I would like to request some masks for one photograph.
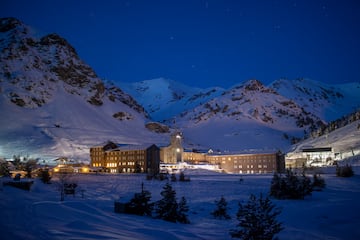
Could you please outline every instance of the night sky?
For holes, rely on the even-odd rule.
[[[303,77],[330,83],[360,82],[360,1],[340,0],[324,0],[272,1],[240,0],[228,1],[222,0],[142,1],[130,0],[98,1],[90,0],[82,1],[22,0],[1,0],[0,17],[16,17],[36,30],[38,34],[43,35],[54,32],[68,40],[75,48],[82,59],[92,67],[101,78],[115,81],[130,82],[162,77],[169,78],[192,86],[201,87],[221,86],[227,88],[242,81],[255,78],[267,84],[282,77],[292,79]]]

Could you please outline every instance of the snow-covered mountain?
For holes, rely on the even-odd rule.
[[[134,97],[146,110],[153,119],[159,121],[171,118],[180,113],[193,108],[218,96],[225,90],[218,87],[203,89],[190,87],[170,79],[159,78],[157,79],[147,80],[134,83],[119,83],[119,86]]]
[[[275,90],[280,94],[291,99],[300,105],[306,110],[315,114],[326,121],[334,120],[356,110],[360,107],[360,82],[356,82],[344,84],[334,84],[332,85],[308,79],[299,79],[293,80],[281,79],[274,82],[268,86]]]
[[[233,150],[256,149],[279,149],[286,150],[294,138],[301,138],[329,121],[336,119],[355,110],[360,107],[360,83],[354,83],[331,85],[307,79],[286,80],[281,79],[266,86],[257,80],[251,80],[238,84],[227,90],[218,88],[200,89],[182,85],[172,80],[164,79],[154,79],[131,84],[121,83],[122,88],[131,93],[137,101],[141,103],[148,112],[150,116],[159,121],[163,121],[172,127],[184,132],[185,142],[190,147],[207,147]]]
[[[15,154],[49,157],[69,156],[87,158],[89,147],[109,140],[130,143],[144,143],[162,140],[163,136],[151,132],[144,126],[148,122],[147,115],[142,106],[116,86],[105,84],[86,63],[81,60],[74,49],[66,40],[55,34],[47,35],[39,39],[32,34],[30,28],[14,18],[2,18],[0,22],[0,107],[1,111],[0,126],[0,155],[11,156]]]
[[[149,143],[166,144],[169,139],[168,133],[159,134],[155,132],[168,132],[168,127],[148,122],[154,120],[163,122],[172,128],[183,132],[185,148],[210,148],[228,151],[256,150],[260,151],[289,150],[293,139],[302,137],[323,124],[360,108],[360,83],[351,83],[340,85],[331,85],[307,79],[288,80],[280,79],[266,86],[257,80],[247,80],[228,89],[216,87],[204,89],[190,87],[172,80],[162,78],[133,83],[119,83],[103,82],[88,65],[81,60],[74,49],[67,41],[56,34],[52,34],[37,38],[26,25],[13,18],[0,19],[0,106],[2,115],[0,119],[0,156],[10,156],[14,154],[45,156],[81,156],[88,159],[88,147],[110,140],[123,143]]]

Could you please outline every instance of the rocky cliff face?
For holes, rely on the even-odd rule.
[[[102,106],[105,100],[122,103],[142,114],[145,114],[143,107],[136,102],[131,96],[125,93],[119,88],[115,86],[106,86],[102,80],[97,76],[93,69],[81,60],[72,46],[63,38],[56,34],[50,34],[38,39],[33,36],[30,29],[18,20],[14,18],[4,18],[0,20],[0,51],[1,49],[0,62],[1,67],[0,74],[2,91],[10,101],[18,106],[28,108],[33,108],[40,107],[49,102],[55,97],[58,88],[63,88],[70,94],[79,95],[90,104],[97,106]]]

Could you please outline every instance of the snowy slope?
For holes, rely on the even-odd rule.
[[[305,110],[313,113],[326,121],[334,120],[343,116],[360,108],[360,82],[349,83],[345,84],[335,84],[331,85],[308,79],[299,79],[293,80],[281,79],[270,84],[270,87],[276,90],[280,94],[292,100],[298,104],[304,107]]]
[[[1,19],[0,26],[0,107],[2,115],[0,119],[0,155],[7,157],[14,155],[29,155],[33,157],[50,158],[65,156],[89,160],[89,146],[101,144],[105,141],[110,140],[129,143],[150,143],[166,141],[162,135],[153,133],[146,129],[147,115],[142,106],[137,103],[132,97],[115,86],[104,84],[96,75],[92,69],[81,60],[66,40],[55,34],[51,34],[38,39],[33,36],[25,25],[13,18]]]
[[[157,121],[168,119],[182,112],[193,108],[221,94],[223,89],[216,87],[205,89],[193,88],[172,80],[161,78],[157,79],[147,80],[134,83],[119,83],[119,86],[134,97],[146,110],[152,118]]]
[[[267,86],[256,80],[245,81],[226,90],[217,87],[205,89],[194,88],[166,79],[161,78],[134,83],[120,83],[121,89],[112,83],[104,83],[89,66],[80,59],[75,50],[66,40],[54,33],[37,39],[28,27],[15,19],[1,19],[0,28],[0,105],[3,116],[0,120],[0,156],[10,157],[14,154],[29,155],[44,157],[56,157],[63,155],[78,157],[88,160],[88,147],[110,140],[129,143],[152,143],[163,144],[169,142],[168,134],[156,134],[151,132],[144,126],[150,119],[164,122],[174,129],[182,131],[186,147],[219,149],[223,151],[240,151],[252,149],[259,151],[289,150],[293,138],[301,138],[326,122],[353,111],[360,106],[360,88],[358,83],[342,85],[329,85],[307,79],[297,80],[279,80]]]
[[[144,188],[152,193],[151,202],[161,199],[160,191],[166,182],[161,181],[146,181],[143,174],[126,174],[90,175],[82,174],[73,176],[74,180],[83,191],[83,198],[80,190],[74,197],[70,195],[66,196],[64,202],[59,202],[60,196],[55,177],[52,184],[44,184],[36,179],[30,192],[6,186],[2,187],[0,194],[0,207],[1,211],[0,226],[2,230],[2,239],[110,239],[131,239],[157,240],[164,239],[195,240],[199,239],[216,240],[232,239],[229,233],[229,229],[234,229],[238,223],[236,216],[239,201],[244,204],[248,201],[250,194],[260,195],[266,195],[269,191],[272,175],[232,175],[208,172],[199,173],[186,170],[185,174],[191,178],[190,182],[178,182],[172,183],[178,200],[184,195],[188,203],[189,207],[188,217],[191,224],[172,223],[147,217],[114,213],[113,209],[114,201],[118,200],[123,201],[141,190],[141,183],[144,183]],[[321,176],[325,179],[326,187],[322,192],[316,192],[302,200],[280,200],[270,199],[282,211],[278,218],[284,228],[277,236],[281,239],[306,240],[323,240],[328,239],[347,240],[360,238],[360,207],[359,168],[355,167],[355,176],[350,178],[341,178],[335,177],[335,168],[330,168]],[[214,219],[210,214],[215,208],[214,200],[219,200],[222,195],[228,203],[228,213],[231,217],[230,221]],[[240,177],[244,180],[239,182]]]
[[[349,124],[344,127],[342,127],[322,136],[314,138],[310,138],[297,144],[293,146],[291,150],[288,154],[288,158],[296,157],[297,153],[301,152],[302,149],[312,147],[316,148],[327,147],[332,147],[333,152],[337,152],[342,154],[341,158],[347,158],[356,155],[360,156],[360,119]]]
[[[220,96],[215,98],[208,102],[182,114],[169,121],[175,127],[183,130],[184,135],[207,146],[218,147],[223,149],[236,150],[252,148],[253,149],[287,150],[290,145],[290,142],[287,136],[302,136],[304,132],[321,125],[322,121],[316,116],[308,112],[291,100],[280,95],[272,89],[265,86],[260,82],[256,80],[249,80],[226,91]]]

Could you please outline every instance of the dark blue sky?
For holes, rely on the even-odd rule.
[[[276,1],[236,0],[232,1],[220,0],[142,1],[130,0],[76,1],[2,0],[0,11],[0,17],[12,16],[21,20],[43,34],[55,32],[69,41],[75,48],[82,59],[92,67],[101,78],[125,82],[138,81],[160,77],[166,77],[193,86],[204,87],[217,86],[228,87],[253,77],[267,84],[283,76],[290,79],[305,77],[324,82],[337,83],[360,81],[360,1],[340,0],[280,0]]]

